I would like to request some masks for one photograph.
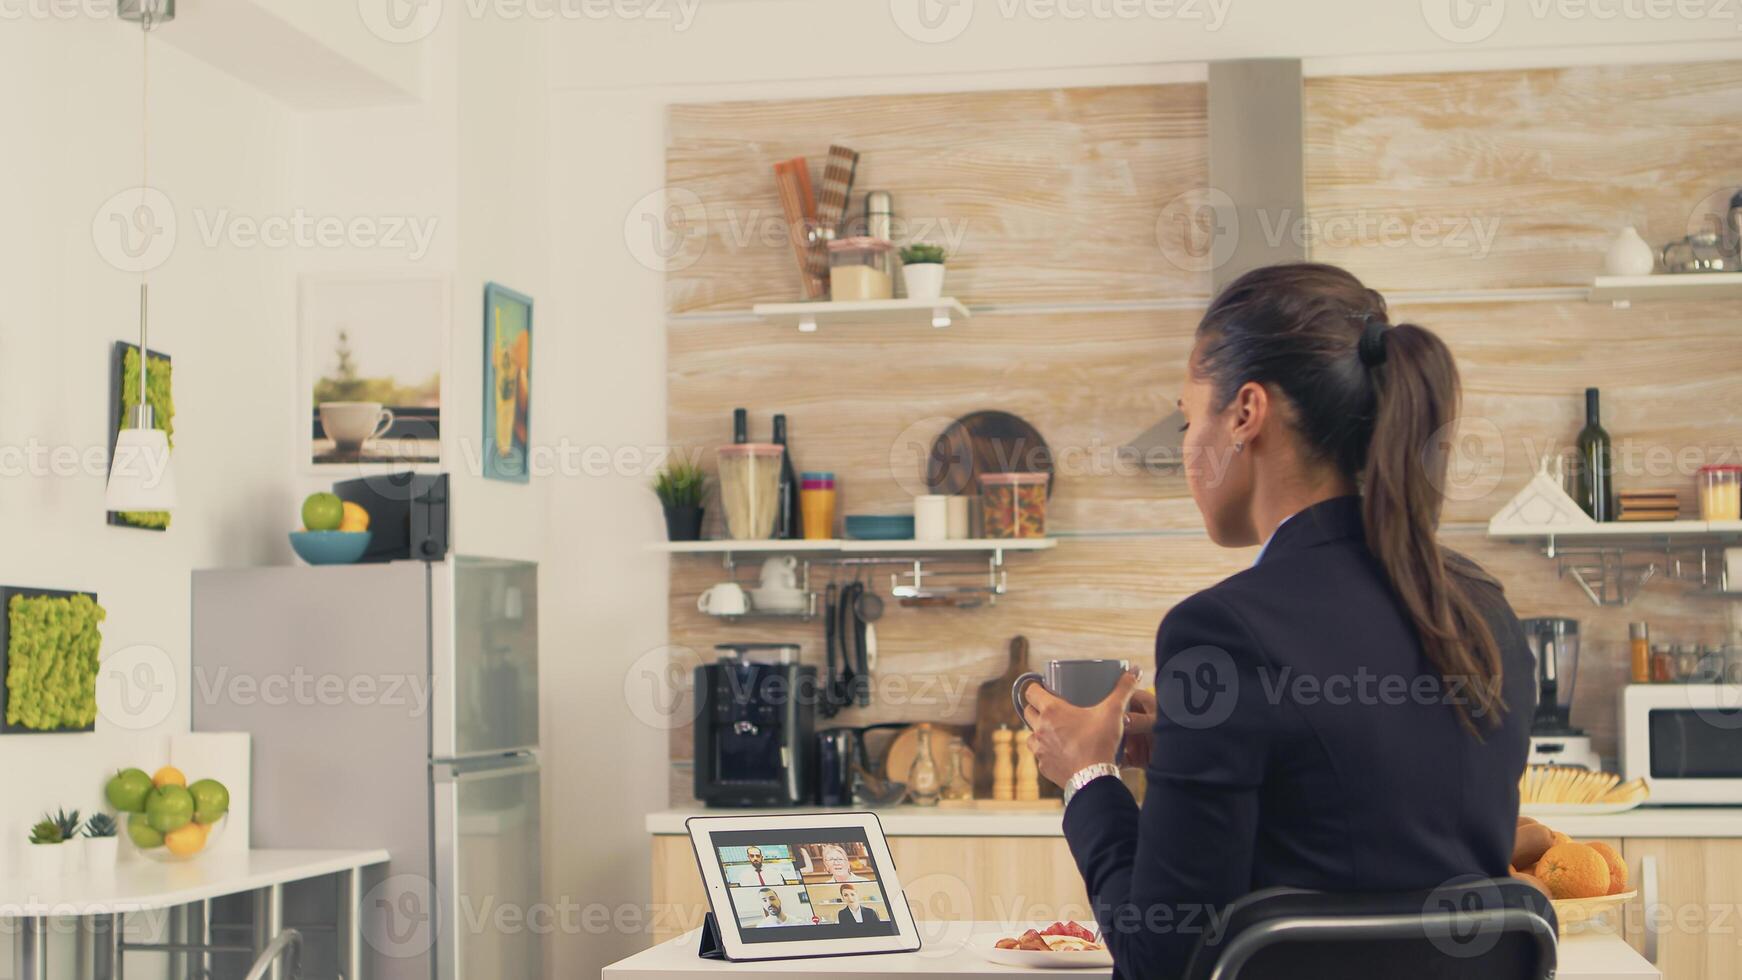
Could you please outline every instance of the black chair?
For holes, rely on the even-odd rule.
[[[1551,980],[1556,970],[1556,918],[1551,904],[1540,891],[1517,879],[1469,878],[1426,891],[1402,893],[1328,893],[1275,887],[1247,895],[1223,910],[1223,928],[1200,941],[1187,965],[1183,980],[1536,980]]]

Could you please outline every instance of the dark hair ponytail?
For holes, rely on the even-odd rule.
[[[1473,731],[1475,716],[1496,724],[1505,707],[1500,694],[1501,660],[1496,640],[1470,589],[1476,580],[1497,585],[1471,561],[1441,548],[1437,536],[1447,465],[1444,445],[1458,411],[1459,377],[1450,351],[1433,332],[1412,324],[1388,325],[1384,299],[1345,270],[1324,264],[1300,263],[1263,267],[1241,276],[1216,297],[1199,326],[1195,372],[1211,380],[1218,409],[1225,407],[1244,383],[1257,382],[1283,394],[1293,410],[1292,421],[1309,456],[1328,462],[1360,484],[1367,544],[1417,631],[1426,658],[1444,678],[1466,686],[1472,703],[1458,706],[1464,724]]]

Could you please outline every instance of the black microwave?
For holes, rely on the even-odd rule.
[[[448,475],[403,472],[371,476],[334,483],[333,492],[342,500],[359,504],[370,516],[371,541],[360,562],[407,560],[439,561],[448,554],[450,541],[450,503]]]

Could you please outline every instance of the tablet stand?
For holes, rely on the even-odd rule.
[[[714,915],[711,911],[705,913],[701,924],[698,957],[712,959],[725,959],[723,947],[720,940],[717,923]]]

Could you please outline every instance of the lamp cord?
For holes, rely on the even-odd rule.
[[[141,92],[141,213],[148,209],[149,176],[149,36],[152,29],[157,0],[141,0],[142,71]],[[147,397],[148,347],[148,269],[142,266],[140,288],[140,327],[139,360],[140,384],[138,418],[142,422],[149,408]]]

